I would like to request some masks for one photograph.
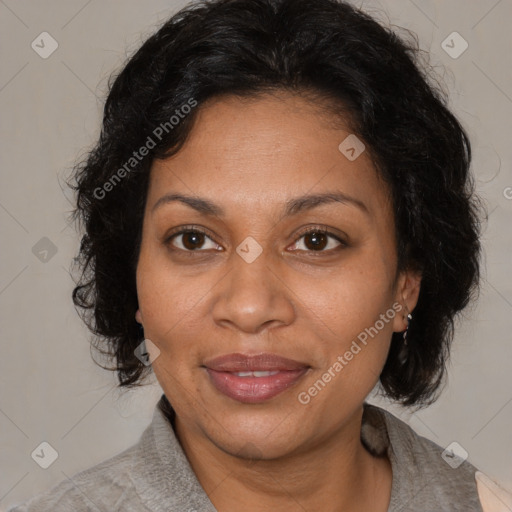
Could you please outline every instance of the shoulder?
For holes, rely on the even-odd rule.
[[[134,445],[121,453],[64,480],[45,492],[34,497],[24,503],[11,508],[8,512],[44,512],[48,511],[57,512],[79,511],[117,510],[136,511],[147,510],[137,499],[131,480],[131,471],[138,457],[138,446]]]
[[[393,466],[395,499],[401,499],[408,496],[415,500],[440,507],[449,505],[459,507],[453,510],[471,510],[487,512],[509,512],[512,508],[512,497],[467,461],[467,452],[455,442],[444,448],[430,440],[417,434],[411,427],[388,411],[372,405],[365,407],[366,436],[370,430],[377,446],[381,451],[385,448]]]

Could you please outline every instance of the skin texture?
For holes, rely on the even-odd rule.
[[[137,273],[139,308],[135,317],[161,353],[152,364],[157,379],[176,412],[176,430],[181,443],[201,484],[218,511],[304,511],[387,511],[391,486],[390,462],[372,457],[359,441],[364,400],[376,384],[387,355],[392,333],[406,329],[405,314],[415,308],[422,278],[411,271],[396,275],[396,244],[394,219],[387,186],[380,180],[366,152],[351,162],[337,148],[351,132],[334,125],[319,108],[303,97],[284,92],[248,100],[230,96],[214,99],[203,105],[187,142],[175,156],[153,162],[143,225],[143,235]],[[308,364],[310,368],[296,385],[262,404],[244,404],[224,396],[213,387],[203,365],[207,359],[235,352],[250,354],[270,352]],[[349,348],[360,332],[373,325],[395,302],[403,307],[331,381],[305,405],[297,400],[298,393],[308,390]],[[283,207],[289,199],[309,193],[342,192],[364,202],[367,212],[352,205],[333,202],[284,218]],[[206,198],[224,209],[224,215],[207,216],[176,200],[152,210],[161,197],[170,192]],[[190,250],[190,235],[179,235],[169,240],[171,229],[190,225],[208,230],[208,235],[195,242],[199,249]],[[303,229],[322,226],[349,244],[343,245],[330,235],[316,251]],[[247,263],[235,250],[250,235],[263,251],[252,263]]]

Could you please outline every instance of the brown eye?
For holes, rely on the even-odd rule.
[[[204,232],[195,228],[193,229],[184,229],[168,237],[165,243],[172,246],[171,248],[189,252],[198,252],[207,249],[214,249],[218,250],[218,245],[214,243],[212,239]],[[210,241],[210,247],[206,246],[208,241]]]
[[[336,235],[322,228],[313,228],[303,233],[293,246],[292,250],[296,250],[314,252],[329,252],[348,245]],[[303,238],[304,242],[300,243]]]
[[[205,236],[203,233],[191,232],[187,232],[182,235],[182,241],[183,245],[186,249],[193,250],[201,247],[204,243]]]
[[[323,233],[319,232],[311,232],[304,236],[305,240],[305,244],[308,249],[313,250],[320,250],[324,249],[328,242],[328,236]]]

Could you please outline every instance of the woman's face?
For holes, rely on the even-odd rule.
[[[227,453],[270,458],[299,452],[327,438],[356,419],[364,400],[376,383],[387,356],[392,332],[405,330],[405,306],[414,309],[420,280],[409,274],[396,275],[395,227],[387,186],[380,180],[366,152],[353,145],[353,138],[338,147],[351,133],[335,127],[307,100],[284,93],[277,96],[263,96],[251,101],[227,97],[203,104],[188,140],[178,154],[152,165],[137,274],[139,308],[137,319],[143,324],[145,335],[161,351],[153,363],[154,371],[183,428],[202,436]],[[207,234],[175,234],[181,230],[200,229]],[[172,194],[186,196],[186,200],[161,199]],[[306,199],[323,194],[339,200]],[[293,361],[275,361],[269,354]],[[238,353],[219,362],[213,359]]]

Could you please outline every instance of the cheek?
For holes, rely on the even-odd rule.
[[[195,280],[179,278],[179,273],[174,269],[169,268],[165,263],[159,264],[155,258],[146,259],[140,258],[137,271],[137,291],[139,306],[142,313],[145,331],[149,337],[153,337],[156,342],[162,343],[166,340],[171,339],[193,313],[201,298],[201,288]]]
[[[390,282],[386,277],[386,272],[382,265],[373,258],[355,257],[350,263],[340,268],[327,279],[322,280],[322,287],[311,282],[308,287],[301,288],[304,299],[303,311],[308,317],[307,328],[315,332],[318,360],[321,364],[303,391],[321,394],[317,389],[323,389],[323,385],[318,379],[328,383],[328,390],[316,404],[320,407],[322,402],[326,404],[335,403],[342,394],[345,400],[361,400],[370,392],[378,380],[386,359],[393,330],[393,319],[396,313],[391,307],[393,299]]]
[[[185,388],[191,390],[194,385],[194,376],[192,372],[199,355],[200,346],[196,343],[204,329],[198,322],[197,313],[201,305],[201,298],[205,296],[204,289],[197,280],[180,278],[179,271],[169,268],[165,262],[158,264],[157,257],[145,260],[141,258],[137,271],[137,289],[139,304],[143,317],[145,336],[155,343],[161,353],[153,362],[153,370],[158,380],[168,396],[173,398],[173,404],[179,406]]]
[[[384,268],[381,261],[373,258],[365,258],[360,255],[354,255],[354,257],[322,279],[298,279],[293,288],[305,306],[305,311],[314,312],[311,316],[315,323],[323,324],[323,329],[332,335],[338,335],[340,340],[347,340],[356,337],[361,331],[375,323],[381,313],[385,313],[391,306],[392,294],[392,283],[388,280],[389,270]]]
[[[299,401],[306,399],[320,410],[339,407],[340,398],[348,408],[362,401],[371,391],[377,383],[388,354],[393,327],[393,318],[396,313],[391,307],[391,297],[384,286],[378,288],[374,282],[370,283],[358,276],[353,276],[338,282],[333,278],[324,293],[316,293],[310,289],[308,299],[304,309],[308,314],[307,329],[314,331],[316,342],[315,355],[320,364],[305,384],[300,389]]]

